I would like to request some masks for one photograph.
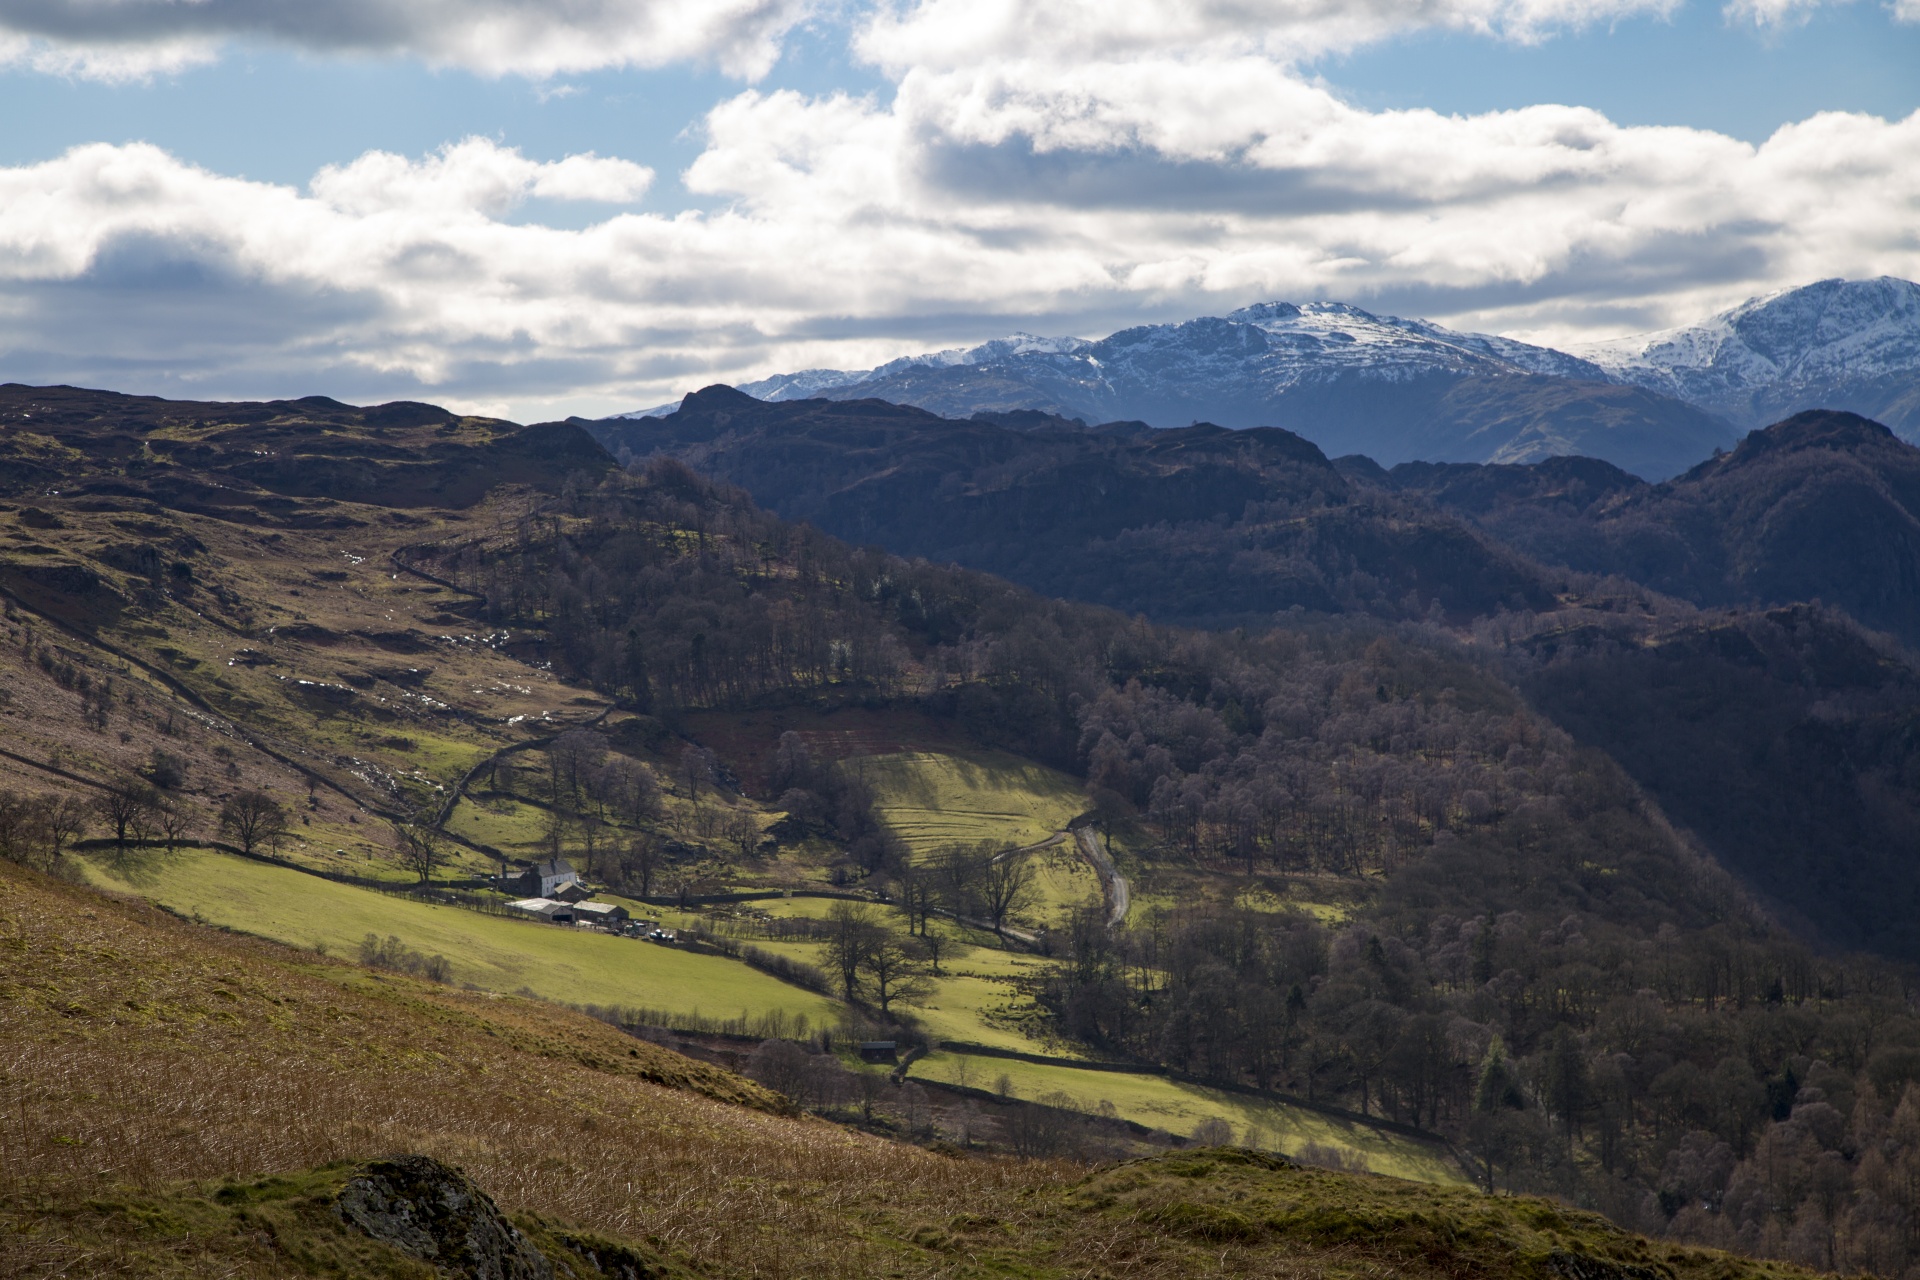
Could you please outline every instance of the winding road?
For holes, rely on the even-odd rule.
[[[1108,926],[1111,930],[1124,924],[1130,909],[1130,889],[1127,881],[1117,870],[1108,855],[1100,849],[1095,829],[1090,824],[1071,829],[1082,853],[1094,867],[1101,881],[1109,904]]]

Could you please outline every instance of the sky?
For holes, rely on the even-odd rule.
[[[523,421],[654,406],[700,386],[807,368],[851,368],[1019,332],[1088,336],[1276,300],[1332,300],[1560,346],[1692,322],[1755,295],[1828,277],[1920,276],[1920,0],[407,0],[0,0],[0,381],[66,383],[188,398],[420,399]]]

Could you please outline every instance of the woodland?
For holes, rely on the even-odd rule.
[[[1866,629],[1845,602],[1682,594],[1502,542],[1484,519],[1278,432],[1134,432],[956,423],[953,436],[855,405],[873,439],[924,437],[852,458],[842,417],[809,426],[818,469],[794,473],[873,517],[849,542],[826,507],[810,525],[763,508],[726,473],[754,444],[712,414],[680,444],[614,463],[575,426],[468,425],[428,406],[108,406],[63,392],[50,417],[87,451],[8,437],[37,484],[64,467],[86,472],[56,511],[14,491],[4,589],[43,612],[8,614],[9,662],[79,716],[60,730],[114,764],[112,784],[82,776],[74,747],[0,797],[0,852],[57,872],[84,831],[122,852],[214,836],[249,855],[378,823],[422,884],[452,855],[438,818],[461,793],[544,812],[553,844],[605,883],[648,897],[666,868],[705,852],[831,848],[837,885],[865,900],[803,924],[765,925],[764,950],[713,937],[796,996],[840,995],[870,1032],[918,1038],[908,995],[942,968],[934,911],[1006,938],[1022,890],[1019,849],[951,845],[918,859],[883,819],[857,761],[785,735],[752,765],[700,740],[702,717],[870,711],[910,715],[960,742],[1046,765],[1077,780],[1090,827],[1154,903],[1117,928],[1091,908],[1029,936],[1040,969],[1022,982],[1050,1037],[1117,1064],[1411,1127],[1444,1141],[1487,1193],[1549,1193],[1643,1233],[1831,1269],[1920,1276],[1920,941],[1910,932],[1920,873],[1905,864],[1920,796],[1915,663],[1900,637]],[[1861,465],[1858,432],[1816,422],[1741,445],[1768,471]],[[998,567],[888,533],[933,527],[977,497],[984,557],[1037,548]],[[1648,495],[1603,477],[1593,502],[1667,503],[1749,473],[1739,450]],[[328,558],[278,594],[242,576],[299,538]],[[447,976],[403,938],[369,935],[359,959],[388,975]],[[218,554],[152,529],[185,509],[217,512],[230,543]],[[189,833],[168,828],[193,780],[215,776],[227,798]],[[325,623],[329,591],[369,618],[411,608],[409,628]],[[1172,475],[1163,492],[1212,508],[1127,514],[1130,497]],[[817,969],[779,953],[780,931],[828,944]],[[115,666],[79,642],[167,641]],[[1092,1123],[1040,1145],[1097,1159]],[[530,458],[548,459],[537,487],[489,497]],[[803,1080],[806,1066],[776,1045],[753,1069]],[[1072,493],[1053,535],[1029,536],[1048,503]],[[937,446],[967,466],[895,466]],[[377,534],[396,550],[370,567],[353,547]],[[727,393],[705,407],[754,416]]]
[[[1092,606],[1057,601],[964,570],[862,550],[757,511],[740,493],[657,459],[634,477],[575,487],[563,502],[490,544],[444,548],[433,570],[483,594],[493,622],[542,631],[556,669],[668,721],[691,710],[773,698],[908,702],[976,739],[1055,763],[1086,777],[1090,805],[1111,828],[1129,825],[1165,854],[1244,879],[1331,873],[1370,887],[1335,924],[1217,901],[1157,913],[1116,935],[1090,913],[1048,943],[1058,961],[1040,996],[1061,1030],[1083,1043],[1193,1076],[1335,1103],[1449,1135],[1489,1189],[1547,1190],[1662,1234],[1821,1266],[1901,1275],[1920,1262],[1920,1018],[1913,1013],[1914,970],[1897,959],[1814,946],[1774,923],[1746,887],[1670,826],[1615,757],[1584,740],[1573,707],[1666,687],[1643,668],[1607,657],[1633,629],[1676,638],[1652,650],[1695,686],[1750,668],[1755,647],[1776,644],[1774,682],[1811,686],[1834,705],[1800,712],[1837,730],[1866,731],[1907,704],[1910,667],[1892,644],[1819,609],[1761,612],[1737,620],[1590,579],[1589,592],[1553,614],[1501,614],[1484,624],[1498,646],[1470,646],[1432,622],[1349,619],[1256,632],[1179,631]],[[1758,691],[1750,701],[1716,699],[1699,741],[1753,741],[1765,710],[1795,720]],[[859,856],[859,873],[898,892],[909,871],[883,838]],[[1890,814],[1906,802],[1898,748],[1891,774],[1826,782],[1884,790]],[[827,783],[815,792],[781,798],[792,810],[857,814]],[[1664,757],[1624,739],[1620,757],[1658,773]],[[1771,845],[1777,856],[1807,848],[1790,828]],[[797,761],[774,786],[807,792]],[[1756,792],[1774,783],[1764,768],[1738,778]],[[1532,708],[1569,707],[1568,729]]]

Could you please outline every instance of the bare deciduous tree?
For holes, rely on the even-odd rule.
[[[660,841],[650,833],[641,833],[630,840],[623,849],[620,856],[621,870],[629,886],[638,883],[639,896],[646,898],[652,894],[654,877],[660,864]]]
[[[445,837],[439,830],[424,822],[394,823],[397,846],[401,861],[418,876],[422,884],[429,882],[433,871],[445,862]]]
[[[44,798],[40,805],[40,824],[45,836],[51,861],[57,862],[68,845],[82,837],[90,826],[90,808],[82,799],[71,795]]]
[[[700,798],[701,786],[713,784],[718,757],[710,750],[690,744],[682,750],[680,762],[680,779],[686,787],[688,798],[697,804]]]
[[[980,883],[981,903],[996,933],[1001,933],[1009,916],[1022,909],[1031,901],[1033,874],[1028,854],[1009,850],[987,861]]]
[[[287,827],[287,812],[279,802],[263,791],[249,789],[238,792],[223,805],[219,817],[220,831],[236,840],[244,853],[253,854],[261,845],[272,846],[285,834]]]
[[[870,979],[874,998],[882,1014],[889,1014],[894,1001],[919,999],[927,991],[915,947],[908,946],[908,940],[889,928],[877,924],[870,927],[860,965]]]
[[[128,781],[113,785],[96,798],[93,806],[104,823],[112,829],[116,846],[124,852],[130,841],[141,844],[150,827],[150,815],[158,800],[157,793],[144,783]]]
[[[161,801],[156,810],[156,825],[170,855],[189,837],[192,823],[191,811],[181,802],[169,798]]]

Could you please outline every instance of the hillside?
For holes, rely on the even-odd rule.
[[[194,927],[124,900],[106,898],[0,864],[0,1038],[11,1099],[0,1200],[0,1270],[16,1275],[424,1277],[419,1228],[371,1239],[356,1225],[379,1216],[335,1211],[352,1179],[406,1188],[395,1152],[434,1156],[468,1173],[549,1266],[570,1277],[1058,1274],[1120,1257],[1131,1274],[1180,1274],[1225,1257],[1238,1275],[1294,1275],[1303,1268],[1391,1266],[1407,1275],[1632,1275],[1651,1265],[1675,1276],[1788,1276],[1797,1272],[1634,1238],[1593,1217],[1534,1200],[1499,1200],[1358,1176],[1298,1170],[1270,1156],[1214,1149],[1139,1161],[1092,1174],[1058,1162],[961,1159],[778,1114],[777,1099],[750,1083],[548,1005],[460,993]]]
[[[1602,749],[1572,703],[1567,730],[1535,711],[1562,658],[1611,663],[1583,684],[1604,707],[1618,658],[1704,620],[1649,593],[1560,574],[1531,609],[1392,601],[1377,582],[1331,615],[1233,631],[1189,632],[791,525],[670,458],[622,471],[569,428],[527,428],[597,464],[543,473],[473,459],[523,429],[404,410],[425,425],[389,427],[379,407],[287,429],[297,406],[163,406],[65,392],[74,425],[8,437],[45,455],[116,437],[142,443],[73,462],[77,482],[6,503],[12,739],[0,759],[0,842],[9,858],[301,949],[323,970],[405,985],[404,972],[510,997],[516,983],[758,1078],[789,1101],[864,1132],[1025,1157],[1165,1159],[1224,1139],[1316,1162],[1565,1198],[1629,1227],[1816,1265],[1905,1270],[1920,1021],[1896,998],[1905,969],[1812,949],[1777,924],[1651,804],[1640,743]],[[1190,469],[1193,501],[1234,476],[1291,490],[1309,530],[1357,484],[1284,432],[1192,432],[1168,454],[1135,451],[1139,435],[1019,420],[928,440],[1091,459],[1148,493],[1154,468]],[[657,942],[513,918],[486,872],[561,854],[583,869],[598,894],[676,935]],[[1819,650],[1871,658],[1777,673],[1851,696],[1803,708],[1809,721],[1868,715],[1905,663],[1834,618]],[[235,469],[293,488],[258,429],[331,439],[335,457],[390,450],[357,502],[279,492]],[[1439,529],[1489,549],[1464,523],[1396,496],[1366,508],[1371,526],[1416,541]],[[1291,1247],[1278,1210],[1246,1224],[1178,1209],[1251,1249]],[[921,1049],[895,1092],[848,1047],[873,1038]],[[223,815],[251,791],[279,801],[288,826],[255,842]],[[390,469],[471,467],[475,482],[437,506]],[[1085,1221],[1029,1211],[1005,1248],[1069,1238]],[[856,405],[883,452],[927,422]],[[1688,686],[1708,690],[1733,667],[1712,628]],[[855,424],[816,403],[821,440],[835,466]],[[1896,800],[1907,776],[1896,738],[1871,784]],[[871,1219],[846,1258],[895,1239]],[[1764,648],[1799,624],[1770,616],[1753,633]],[[512,1212],[529,1200],[470,1169]],[[835,1270],[814,1254],[766,1269]],[[376,978],[317,955],[359,954]],[[1343,589],[1367,586],[1367,570],[1347,560]],[[1736,743],[1759,721],[1713,727]],[[135,533],[156,557],[115,550]],[[297,1171],[336,1157],[288,1155]]]
[[[394,862],[392,821],[431,811],[463,771],[540,727],[550,732],[607,710],[523,660],[515,637],[475,627],[470,600],[404,569],[395,556],[422,537],[513,521],[571,476],[611,470],[611,462],[582,432],[458,418],[426,405],[391,405],[365,411],[321,400],[266,405],[166,402],[67,389],[6,388],[0,398],[5,520],[0,527],[0,581],[11,675],[0,696],[8,774],[34,786],[75,784],[88,799],[144,787],[167,803],[139,816],[148,836],[163,810],[180,814],[175,836],[213,837],[223,800],[249,789],[280,796],[290,830],[279,842],[290,855],[341,872],[408,878]]]
[[[1920,284],[1886,276],[1867,280],[1831,279],[1758,297],[1698,323],[1579,348],[1576,354],[1604,368],[1610,377],[1679,398],[1722,415],[1744,428],[1754,428],[1811,409],[1851,411],[1883,422],[1909,441],[1920,435],[1920,404],[1913,393],[1920,374]]]
[[[668,453],[701,472],[740,486],[786,519],[804,520],[847,540],[997,573],[1045,594],[1080,599],[1169,621],[1210,625],[1261,624],[1285,609],[1423,616],[1431,609],[1466,618],[1501,607],[1542,607],[1551,599],[1538,573],[1453,520],[1353,488],[1312,444],[1284,430],[1230,431],[1204,424],[1172,431],[1083,430],[1070,423],[1019,424],[943,419],[921,410],[869,400],[766,403],[718,386],[697,393],[671,416],[583,424],[620,457]]]
[[[1817,599],[1844,610],[1865,625],[1920,643],[1920,450],[1899,440],[1885,427],[1851,413],[1805,412],[1748,435],[1736,448],[1660,485],[1648,485],[1591,460],[1565,459],[1530,467],[1400,466],[1385,480],[1395,491],[1425,498],[1474,521],[1482,530],[1534,557],[1587,572],[1618,575],[1706,607],[1788,603]]]

